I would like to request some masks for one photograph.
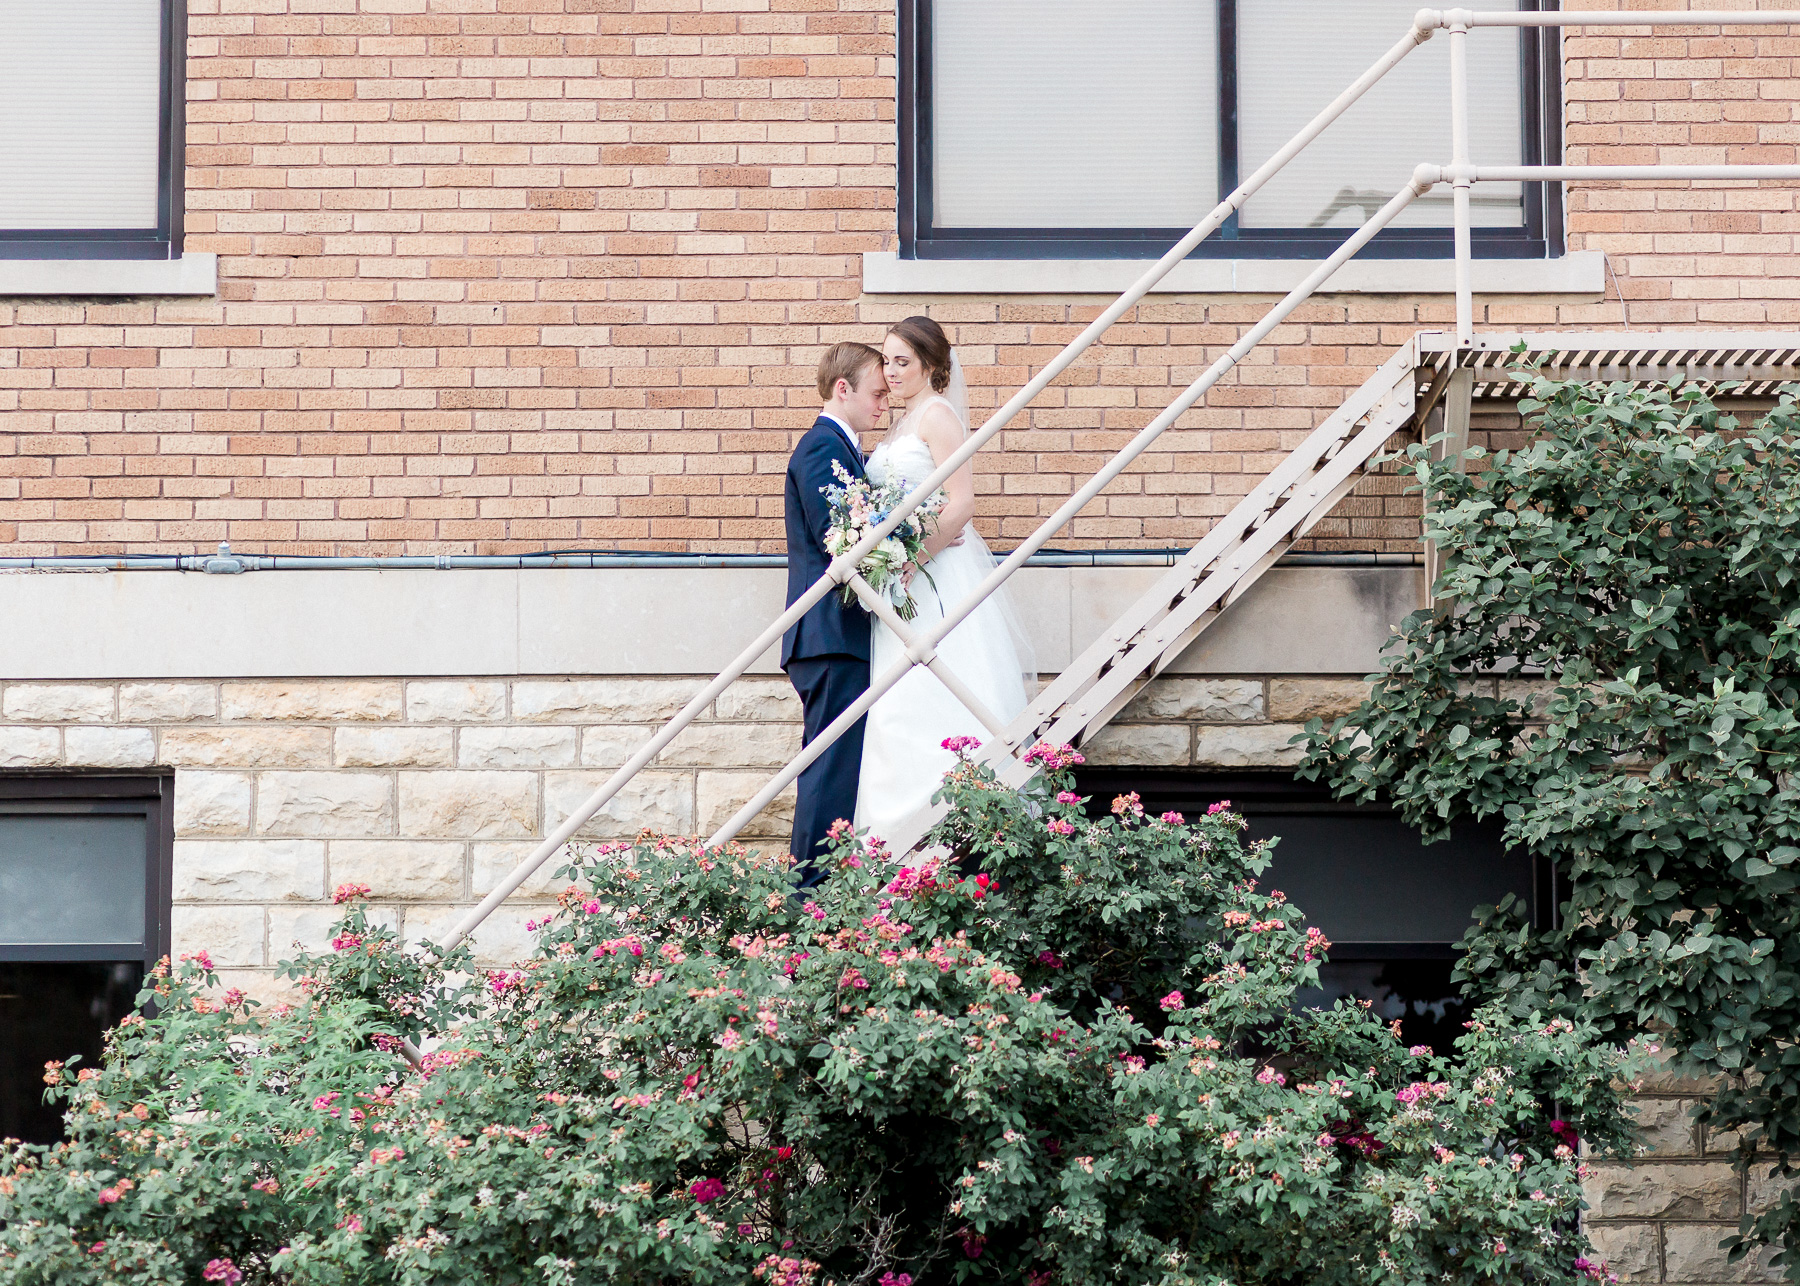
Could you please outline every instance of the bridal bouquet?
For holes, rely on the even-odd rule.
[[[911,515],[861,559],[858,570],[865,581],[891,604],[901,620],[912,621],[917,609],[906,584],[908,570],[924,574],[921,556],[928,536],[936,529],[936,519],[947,499],[941,490],[916,508]],[[841,485],[821,488],[830,505],[830,526],[825,539],[826,550],[834,557],[855,546],[874,528],[883,523],[908,492],[900,482],[880,484],[850,475],[840,462],[832,461],[833,472]],[[845,604],[857,601],[855,590],[847,583],[841,590]]]

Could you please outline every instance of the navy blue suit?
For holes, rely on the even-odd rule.
[[[860,604],[845,604],[835,588],[787,631],[782,640],[781,664],[802,699],[804,714],[804,740],[809,743],[869,687],[870,619]],[[791,605],[827,570],[830,559],[824,547],[831,509],[820,488],[840,484],[831,466],[835,460],[854,478],[865,474],[861,456],[834,421],[822,415],[803,437],[791,456],[785,480],[784,505],[788,567],[787,603]],[[813,864],[833,822],[855,816],[865,722],[859,720],[800,774],[791,852],[801,863],[801,886],[820,883],[824,873]]]

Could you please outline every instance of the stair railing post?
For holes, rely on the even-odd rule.
[[[1449,34],[1449,58],[1452,138],[1452,157],[1449,177],[1452,184],[1454,232],[1455,315],[1458,341],[1465,346],[1471,342],[1473,321],[1472,284],[1471,185],[1469,145],[1467,43],[1472,14],[1467,9],[1454,9],[1444,15]]]

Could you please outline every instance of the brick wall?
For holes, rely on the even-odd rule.
[[[748,551],[780,548],[780,475],[786,451],[813,414],[809,374],[820,346],[924,309],[953,331],[982,409],[1018,385],[1098,311],[1097,300],[862,297],[858,254],[894,243],[893,11],[887,0],[422,0],[334,6],[190,0],[187,248],[222,256],[216,301],[0,301],[0,546],[13,553],[197,550],[227,538],[242,550],[297,553],[492,552],[577,546]],[[1189,542],[1414,329],[1451,323],[1447,297],[1327,297],[1311,303],[1082,517],[1062,544],[1163,545]],[[1570,160],[1795,160],[1793,40],[1780,31],[1574,35],[1567,45]],[[1571,246],[1609,250],[1637,326],[1794,326],[1792,185],[1580,187],[1570,194]],[[1266,309],[1267,299],[1182,297],[1147,303],[1053,387],[979,467],[982,521],[990,536],[1018,537]],[[1415,527],[1392,479],[1369,480],[1320,534],[1328,546],[1409,548]],[[1480,325],[1617,327],[1619,301],[1480,300]]]

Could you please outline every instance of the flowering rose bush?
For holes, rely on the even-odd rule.
[[[615,1283],[1145,1283],[1575,1282],[1605,1278],[1578,1232],[1578,1144],[1618,1145],[1625,1128],[1615,1087],[1622,1057],[1574,1023],[1478,1014],[1452,1060],[1407,1047],[1362,1007],[1293,1011],[1329,945],[1279,893],[1256,887],[1265,856],[1234,815],[1148,818],[1131,795],[1095,822],[1072,791],[1067,750],[1040,748],[1041,780],[1015,792],[964,758],[945,781],[951,807],[934,854],[901,866],[875,842],[840,834],[828,883],[794,896],[787,860],[654,836],[581,854],[528,962],[488,975],[465,958],[410,954],[351,897],[332,952],[294,962],[302,1001],[269,1009],[210,992],[210,964],[193,958],[151,978],[156,1015],[120,1026],[99,1069],[52,1068],[46,1078],[68,1105],[69,1141],[53,1149],[15,1148],[0,1161],[0,1280],[9,1283]],[[416,1069],[390,1053],[404,1036],[432,1049]]]

